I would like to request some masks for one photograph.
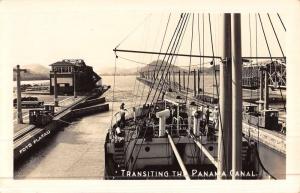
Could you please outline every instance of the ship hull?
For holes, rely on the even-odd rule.
[[[107,133],[105,147],[105,179],[181,179],[185,179],[169,143],[167,138],[152,138],[151,141],[144,141],[140,139],[133,140],[123,145],[129,148],[124,152],[123,163],[118,160],[116,150],[119,147],[114,147],[116,144],[109,142],[109,135]],[[187,137],[173,138],[177,142],[176,146],[184,162],[189,174],[192,179],[215,179],[217,175],[215,166],[204,156],[193,142]],[[205,145],[216,158],[217,152],[217,145],[214,141]],[[115,148],[115,152],[111,149]]]

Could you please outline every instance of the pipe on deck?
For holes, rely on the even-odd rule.
[[[184,176],[186,179],[187,180],[191,180],[187,170],[183,162],[183,161],[180,156],[176,147],[172,138],[167,130],[166,131],[168,138],[169,141],[171,145],[172,149],[179,164]]]

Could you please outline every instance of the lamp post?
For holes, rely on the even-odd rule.
[[[18,65],[17,65],[15,70],[14,68],[14,72],[16,72],[17,91],[17,119],[19,124],[22,124],[23,122],[22,110],[21,97],[21,79],[20,72],[27,72],[27,70],[25,69],[20,69],[20,66]]]
[[[73,73],[74,87],[74,98],[77,98],[76,85],[76,72],[75,67]]]
[[[57,107],[58,107],[58,94],[57,91],[58,93],[57,88],[57,75],[55,69],[53,73],[54,83],[54,106]]]

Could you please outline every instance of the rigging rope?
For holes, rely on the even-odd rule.
[[[138,98],[138,93],[140,85],[141,84],[140,81],[138,81],[137,90],[135,94],[134,95],[134,105],[136,105],[136,101],[137,103],[136,98]]]
[[[250,57],[252,57],[252,39],[251,35],[252,37],[251,21],[250,12],[248,16],[249,32],[249,39],[250,53]],[[252,59],[250,62],[250,76],[253,77],[253,68]],[[253,84],[253,80],[254,79],[250,78],[250,86],[254,85]],[[252,89],[250,91],[250,98],[251,100],[253,96]],[[250,106],[252,106],[252,100],[250,103]],[[248,129],[249,131],[250,129],[250,123]],[[251,118],[252,118],[250,115],[250,121],[251,123]]]
[[[252,34],[251,25],[251,21],[250,12],[249,15],[249,30],[250,40],[249,38],[250,44],[249,43],[250,46],[250,57],[252,57]],[[251,63],[252,65],[252,60]]]
[[[113,125],[112,124],[114,116],[114,108],[115,94],[114,96],[115,88],[116,70],[116,65],[118,56],[117,56],[115,52],[115,58],[114,69],[113,84],[112,103],[112,113],[111,118],[112,116],[111,121],[111,130]]]
[[[138,64],[147,65],[147,63],[142,62],[128,58],[117,55],[119,56],[117,57],[127,61],[133,62]]]
[[[115,48],[117,48],[126,40],[133,34],[134,34],[134,33],[146,20],[146,18],[147,20],[150,15],[151,17],[151,14],[148,14],[140,23],[127,34],[119,43]]]
[[[265,32],[261,18],[260,14],[258,13],[259,18],[260,22],[264,37],[267,47],[270,57],[271,61],[271,64],[273,64],[273,60],[271,52],[269,46]],[[276,78],[275,76],[275,80],[276,82]],[[271,70],[271,66],[270,69]],[[275,68],[274,70],[276,70]],[[269,72],[271,73],[273,72]],[[267,87],[268,89],[268,86]]]
[[[138,68],[137,66],[137,71],[135,80],[133,90],[133,94],[135,97],[135,92],[137,79],[139,73],[138,72]],[[134,101],[134,96],[133,99]]]
[[[151,104],[154,102],[157,91],[159,90],[159,92],[158,96],[156,100],[159,100],[161,93],[164,87],[165,82],[167,75],[168,71],[169,73],[169,69],[172,64],[173,58],[174,60],[174,55],[168,55],[167,61],[161,76],[159,80],[159,82],[157,86],[156,91],[155,93],[152,101]],[[180,39],[182,35],[182,33],[186,25],[185,25],[187,20],[189,19],[189,14],[187,14],[185,19],[183,23],[183,25],[181,25],[178,33],[176,37],[170,53],[176,53],[177,48],[180,41]],[[164,74],[166,70],[167,68],[167,73],[165,74]],[[161,83],[162,79],[164,81]],[[177,58],[176,56],[175,59]],[[174,47],[175,45],[175,49]]]
[[[183,35],[181,39],[178,47],[177,54],[179,53],[182,43],[184,38],[183,38],[185,35],[187,27],[187,25],[186,25],[184,30]],[[178,56],[179,55],[175,55],[175,59],[174,60],[173,65],[171,65],[171,70],[169,71],[174,71],[175,66]],[[183,67],[190,67],[188,66],[181,66],[180,64],[181,69]],[[196,65],[191,65],[194,66],[198,66]]]
[[[262,22],[260,14],[258,13],[259,18],[260,22],[264,37],[267,47],[271,60],[273,61],[272,58],[272,56],[269,46],[265,32]]]
[[[175,52],[178,46],[178,44],[182,34],[182,32],[186,23],[189,18],[189,14],[187,14],[180,26],[178,33],[177,33],[171,49],[170,53]],[[156,94],[160,86],[162,80],[164,76],[165,71],[168,65],[170,66],[174,57],[172,54],[172,56],[168,55],[168,56],[165,67],[162,72],[162,74],[158,82],[158,84],[154,94],[153,98],[151,102],[152,105],[154,101],[155,100]],[[171,58],[171,60],[169,63],[169,59]],[[163,61],[161,65],[161,66],[163,65]],[[159,99],[158,97],[157,100]],[[175,49],[174,47],[175,45]]]
[[[275,36],[278,44],[280,48],[281,52],[283,56],[284,59],[285,57],[284,53],[283,51],[279,40],[276,32],[271,19],[269,14],[267,14],[273,30]],[[284,106],[284,110],[286,111],[286,107],[285,104],[283,97],[282,91],[280,85],[279,88],[281,96],[282,101]],[[280,76],[282,76],[282,64],[280,64],[281,68],[281,72]],[[275,69],[276,71],[276,67],[275,65]],[[277,76],[277,73],[276,74]]]
[[[137,153],[137,157],[135,158],[133,163],[132,170],[133,170],[137,160],[139,154],[142,147],[143,141],[144,143],[145,138],[148,128],[147,126],[146,129],[145,128],[144,133],[140,147]],[[183,17],[182,18],[182,13],[179,21],[177,25],[178,27],[179,23],[181,23],[180,25],[183,23],[181,22]],[[132,154],[136,144],[138,140],[136,140],[134,144],[134,146],[131,153]],[[171,44],[172,40],[177,29],[177,26],[176,28],[170,43],[169,45]],[[147,115],[149,113],[150,109],[149,107]],[[160,67],[161,69],[162,64]],[[163,62],[162,63],[163,65]]]
[[[189,90],[189,85],[190,75],[191,67],[192,57],[190,57],[189,64],[188,79],[186,93],[185,103],[187,103],[187,98]],[[194,13],[192,16],[192,29],[190,48],[190,55],[192,55],[193,44],[193,40],[194,26]]]
[[[256,60],[256,64],[258,63],[258,59],[257,58],[258,54],[257,41],[257,17],[255,13],[255,48]],[[250,46],[251,44],[250,53],[250,57],[252,57],[252,44],[251,31],[252,33],[251,26],[251,22],[250,13],[249,15],[249,22],[250,40]],[[257,142],[258,140],[258,148],[260,144],[260,139],[259,133],[260,135],[260,129],[259,125],[260,123],[260,119],[258,119],[258,124],[256,126],[258,127],[256,127],[258,131]],[[251,126],[252,125],[248,124],[248,135],[249,133],[248,143],[250,143],[251,134],[250,130]],[[251,76],[253,76],[253,64],[252,59],[250,64],[251,68]],[[250,99],[254,98],[253,97],[253,93],[251,88],[250,93]],[[259,96],[259,91],[260,90],[256,89],[256,95]],[[251,123],[252,116],[250,116],[250,121]],[[252,101],[250,104],[251,107],[252,103]],[[253,79],[252,81],[251,79],[251,85],[252,83]]]
[[[154,81],[153,83],[150,87],[147,98],[146,99],[144,104],[146,105],[147,103],[153,88],[155,85],[156,80],[159,74],[160,68],[161,70],[161,64],[162,66],[163,62],[166,56],[165,55],[162,61],[162,64],[161,63],[159,70],[158,70],[156,75],[155,72],[156,71],[159,60],[160,54],[158,54],[157,60],[155,65],[154,72]],[[165,30],[161,46],[160,45],[160,50],[159,52],[163,51],[162,50],[166,35],[166,33],[168,28],[171,15],[171,14],[170,12],[168,19],[165,29]],[[168,52],[170,46],[176,32],[178,28],[179,24],[181,21],[183,17],[181,13],[181,16],[178,22],[176,27],[169,44],[166,52]]]
[[[143,97],[145,88],[146,86],[146,84],[143,84],[143,88],[141,94],[139,105],[140,106],[142,102]],[[147,42],[148,38],[146,36],[146,42],[142,43],[144,44],[144,49],[145,51],[147,46],[148,40]],[[148,35],[148,32],[151,30],[147,28],[146,29],[146,33],[143,34]],[[157,32],[155,40],[155,43],[158,35],[158,34]],[[148,76],[151,74],[149,72]],[[150,26],[149,24],[148,26]],[[148,70],[149,71],[149,67]],[[152,59],[152,56],[151,57]]]
[[[220,121],[220,127],[222,134],[222,139],[223,147],[224,157],[226,157],[225,145],[224,138],[224,132],[222,126],[222,119],[220,111],[220,109],[219,107],[218,110]],[[213,57],[213,63],[214,71],[215,81],[216,89],[218,100],[218,106],[220,107],[219,92],[217,79],[216,75],[216,71],[215,60]],[[211,39],[211,43],[212,53],[214,57],[214,51],[212,35],[211,22],[210,18],[210,14],[208,14],[209,23],[210,35]],[[225,168],[227,167],[227,163],[228,165],[226,158],[225,160]],[[227,63],[227,60],[226,61]]]
[[[275,36],[278,44],[280,48],[283,58],[285,58],[285,57],[282,47],[278,38],[277,34],[273,25],[273,23],[270,17],[269,13],[267,13],[267,15],[269,19],[271,25]]]
[[[278,12],[277,14],[278,18],[279,18],[282,25],[285,31],[286,31],[285,25],[284,24]]]
[[[139,106],[141,106],[141,105],[144,95],[145,88],[147,87],[146,84],[143,84],[143,87],[140,98]],[[152,50],[154,50],[157,40],[159,34],[159,30],[158,29],[155,37],[154,44]],[[148,80],[150,76],[150,80],[152,75],[150,72],[152,72],[148,69],[150,68],[147,69],[148,73]],[[146,47],[147,40],[145,44],[144,42],[145,48],[142,50],[147,50]],[[150,30],[151,29],[147,29],[146,31],[147,35],[148,33]],[[150,56],[150,61],[152,61],[153,55]],[[162,19],[161,17],[160,23],[159,27],[160,25],[161,27]],[[150,86],[148,92],[148,94],[150,90]],[[148,38],[145,39],[148,40]],[[169,16],[170,18],[170,13]]]
[[[172,72],[174,76],[175,71],[174,73],[174,70],[175,66],[178,56],[176,55],[174,60],[173,65],[169,66],[172,68],[168,71],[171,72]],[[179,47],[179,48],[177,52],[178,54],[179,52],[179,50],[182,44],[183,38],[180,40]],[[174,78],[176,77],[173,77],[173,80],[175,84],[175,79]],[[179,66],[182,67],[189,67],[187,66]],[[184,37],[185,32],[184,30],[183,35]],[[175,90],[175,85],[174,88]],[[186,31],[186,28],[185,29]],[[159,95],[160,97],[160,94]]]
[[[203,55],[205,54],[204,51],[205,43],[204,45],[205,39],[205,21],[204,16],[205,16],[203,12],[202,17],[202,23],[203,27],[202,25],[203,29],[202,36],[203,36],[202,38],[203,42],[202,40],[203,43],[202,48]],[[204,99],[205,90],[205,88],[204,84],[205,86],[204,73],[204,67],[205,61],[203,60],[205,60],[203,57],[202,64],[202,70],[203,74],[202,79],[202,83],[203,89],[202,87],[203,93],[202,97],[203,96]]]
[[[276,74],[276,67],[274,62],[273,61],[273,60],[269,46],[266,35],[264,29],[260,14],[258,13],[259,18],[262,30],[264,35],[265,41],[267,46],[271,61],[271,65],[275,65],[274,66],[274,71]],[[282,101],[283,99],[283,95],[281,89],[280,90],[281,95]],[[286,112],[286,107],[284,102],[283,101],[284,109]],[[275,78],[275,82],[277,82],[277,79],[275,75],[274,80]],[[271,69],[272,66],[269,68]],[[270,72],[271,74],[273,73],[271,72]],[[265,73],[267,73],[266,71]]]
[[[198,28],[197,26],[198,32],[198,39],[199,41],[198,40],[199,46],[198,44],[199,50],[199,55],[201,55],[201,40],[200,29],[199,12],[197,15],[197,20]],[[198,77],[199,76],[200,76],[201,70],[201,65],[202,61],[200,57],[199,60],[199,69],[200,73],[198,73]],[[197,94],[199,94],[200,86],[200,79],[201,81],[200,77],[199,77],[198,78],[198,90]],[[204,74],[203,75],[204,77]]]
[[[179,53],[179,50],[184,36],[187,28],[188,22],[190,18],[190,13],[187,17],[187,19],[184,24],[183,28],[181,30],[180,35],[176,44],[174,51],[175,54],[177,49],[177,53]],[[158,100],[163,89],[165,84],[165,81],[167,77],[167,73],[165,75],[162,75],[160,80],[163,80],[163,82],[160,88],[160,91],[158,96],[157,99]],[[168,67],[167,65],[166,68],[164,70],[167,68],[167,72],[168,72],[171,70],[169,70],[172,65],[173,59],[174,59],[174,55],[172,55],[171,58],[170,62],[168,62],[170,60],[167,60]],[[177,56],[175,56],[175,61],[177,58]],[[160,85],[159,83],[157,89],[159,89],[159,85]],[[180,39],[181,37],[181,41]],[[164,72],[162,73],[164,74]],[[173,65],[174,67],[174,64]],[[153,99],[154,101],[154,98]]]
[[[257,22],[257,14],[255,14],[255,22],[256,34],[256,38],[255,36],[256,40],[256,51],[255,49],[256,55],[256,64],[258,64],[258,58],[257,60],[258,52],[258,38],[257,34],[258,36],[258,32],[257,29],[258,31]],[[259,141],[260,134],[259,136],[260,132],[260,129],[258,125],[257,129],[258,127],[258,147],[260,144],[260,139]],[[263,76],[262,72],[261,74],[260,72],[260,76]],[[263,83],[262,83],[259,85],[263,85]],[[259,121],[258,124],[259,126]]]

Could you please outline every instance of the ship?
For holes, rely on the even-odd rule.
[[[241,14],[224,14],[224,55],[221,59],[216,56],[195,55],[178,53],[177,46],[181,39],[182,32],[185,28],[189,19],[194,20],[194,14],[188,13],[181,13],[176,28],[166,52],[153,52],[119,49],[118,46],[113,49],[118,59],[117,52],[129,52],[145,54],[155,54],[163,56],[163,61],[157,62],[154,70],[147,74],[152,81],[146,80],[145,74],[141,73],[139,80],[147,83],[150,88],[147,98],[143,105],[125,109],[124,104],[120,105],[120,112],[113,116],[111,126],[108,130],[105,141],[105,179],[187,179],[250,179],[275,178],[266,168],[260,157],[257,142],[246,136],[242,132],[242,116],[246,116],[243,111],[242,98],[242,67],[243,59],[241,55]],[[210,103],[204,95],[196,97],[190,97],[188,86],[183,89],[180,84],[174,86],[177,90],[171,87],[170,75],[172,71],[172,62],[175,57],[187,57],[212,58],[212,64],[215,68],[216,60],[220,59],[223,65],[220,65],[220,82],[215,82],[218,97]],[[228,64],[232,65],[234,74],[228,71]],[[236,84],[231,89],[232,81]],[[189,67],[188,75],[192,74]],[[266,112],[263,116],[269,116]],[[252,81],[249,85],[253,87]],[[258,86],[257,81],[254,86]],[[151,101],[151,91],[153,96]],[[271,122],[275,120],[270,118]],[[214,96],[209,98],[215,99]]]

